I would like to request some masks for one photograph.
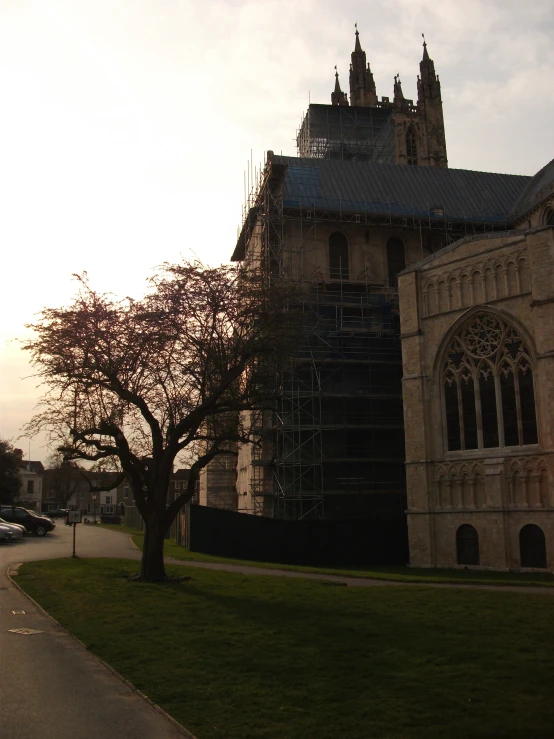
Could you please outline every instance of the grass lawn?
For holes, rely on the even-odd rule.
[[[357,588],[333,587],[321,582],[270,577],[252,577],[222,572],[168,567],[170,574],[191,575],[188,581],[161,585],[129,582],[126,577],[137,570],[137,563],[123,560],[78,560],[66,559],[23,564],[17,581],[32,597],[90,648],[201,739],[305,739],[407,739],[552,738],[554,734],[554,597],[543,595],[419,587]]]
[[[401,566],[366,566],[354,569],[337,567],[332,568],[318,567],[306,567],[294,565],[237,560],[188,551],[171,540],[166,540],[164,550],[166,556],[180,560],[245,565],[275,569],[357,577],[364,577],[402,582],[441,583],[456,583],[488,585],[512,585],[545,586],[554,587],[554,576],[550,573],[518,573],[468,570],[412,568]],[[135,544],[142,550],[144,536],[141,531],[121,525],[102,524],[104,528],[112,529],[132,535]]]

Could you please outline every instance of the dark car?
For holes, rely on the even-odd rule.
[[[14,523],[23,525],[27,531],[33,533],[38,536],[44,536],[55,528],[55,523],[48,517],[38,515],[33,512],[23,508],[14,506],[0,506],[0,517],[10,523]]]
[[[68,512],[68,509],[64,509],[60,508],[61,509],[53,509],[45,512],[44,511],[42,515],[53,519],[56,518],[65,518]]]

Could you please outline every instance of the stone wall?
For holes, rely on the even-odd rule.
[[[479,538],[479,566],[494,568],[519,568],[521,564],[519,536],[523,525],[536,524],[545,534],[547,566],[554,569],[554,441],[553,437],[554,395],[554,228],[540,228],[486,238],[469,237],[418,264],[399,277],[403,362],[403,393],[405,422],[410,560],[413,566],[457,566],[456,532],[464,523],[474,527]],[[535,401],[538,443],[486,448],[481,443],[480,448],[449,450],[448,446],[443,367],[446,349],[461,326],[483,312],[513,327],[529,349]]]

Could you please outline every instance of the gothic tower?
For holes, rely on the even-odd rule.
[[[355,48],[351,55],[350,74],[350,102],[352,106],[361,106],[368,107],[377,105],[377,97],[375,84],[369,63],[366,62],[366,53],[362,50],[359,38],[359,34],[356,23],[355,40]]]
[[[423,166],[448,167],[440,82],[432,60],[429,56],[425,39],[423,46],[423,56],[417,81],[418,103],[404,97],[400,76],[395,74],[392,101],[388,96],[378,100],[374,78],[361,45],[359,33],[356,25],[354,50],[351,55],[349,79],[350,87],[350,105],[346,94],[341,90],[338,73],[335,66],[335,86],[331,96],[331,105],[310,104],[307,114],[302,123],[297,139],[299,155],[303,157],[332,158]]]
[[[445,134],[441,94],[441,88],[439,78],[435,73],[434,62],[429,56],[426,43],[424,38],[423,49],[423,58],[420,64],[420,75],[417,82],[418,100],[417,104],[419,117],[425,122],[428,164],[432,166],[447,167],[447,159]]]

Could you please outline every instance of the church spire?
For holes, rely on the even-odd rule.
[[[405,101],[402,89],[401,82],[399,73],[394,78],[394,107],[402,107]]]
[[[423,40],[423,57],[420,63],[420,77],[418,77],[418,104],[422,103],[425,99],[432,100],[441,100],[439,77],[435,73],[434,61],[430,57],[428,52],[424,34],[422,34]]]
[[[429,56],[427,50],[427,45],[424,34],[422,32],[423,42],[423,61],[429,61]]]
[[[420,65],[420,74],[417,80],[418,99],[417,104],[417,109],[427,132],[427,154],[423,157],[430,166],[448,167],[440,81],[435,72],[434,61],[430,58],[424,34],[422,34],[423,40],[423,56]]]
[[[357,21],[355,24],[355,34],[356,38],[355,43],[355,53],[359,52],[363,53],[359,39],[359,32],[357,28]]]
[[[334,90],[331,94],[331,101],[332,105],[348,106],[348,99],[347,94],[342,92],[339,81],[339,77],[336,65],[335,68],[335,86]]]
[[[377,104],[377,98],[374,80],[369,65],[366,60],[366,55],[361,46],[358,29],[356,22],[355,27],[355,48],[351,55],[350,78],[350,101],[351,105],[369,107]]]

